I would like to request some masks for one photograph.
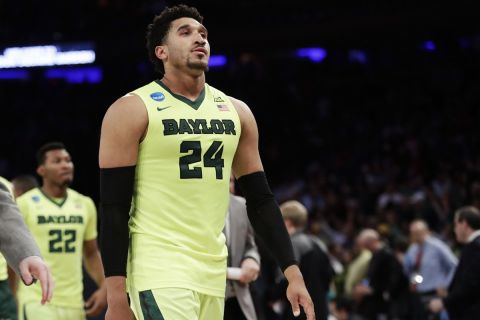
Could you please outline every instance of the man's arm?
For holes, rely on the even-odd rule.
[[[440,253],[440,257],[442,265],[447,276],[445,280],[445,287],[446,289],[451,282],[458,262],[457,258],[446,244],[442,243],[442,245],[438,249]]]
[[[313,303],[306,289],[302,275],[294,260],[292,246],[280,212],[266,181],[258,148],[258,130],[254,116],[246,104],[234,98],[230,98],[240,118],[241,124],[241,135],[233,163],[233,171],[247,200],[247,213],[254,229],[275,257],[289,283],[287,290],[287,297],[291,304],[295,317],[300,314],[299,304],[303,306],[308,320],[315,318]]]
[[[244,259],[250,258],[254,260],[260,265],[260,254],[259,254],[257,246],[255,242],[253,229],[250,223],[249,222],[247,229],[247,233],[245,247],[245,251],[243,256],[243,260]]]
[[[47,266],[40,257],[40,251],[32,236],[24,222],[21,213],[11,197],[6,187],[0,182],[0,251],[5,257],[9,265],[21,278],[26,285],[31,285],[36,279],[40,280],[42,291],[42,304],[50,300],[52,296],[54,284],[53,279]]]
[[[460,258],[465,260],[462,264],[464,270],[457,270],[457,272],[462,272],[461,283],[460,285],[455,285],[452,291],[449,291],[447,297],[443,299],[443,303],[447,310],[464,305],[469,305],[477,298],[480,291],[480,275],[477,270],[480,270],[480,251],[475,249],[471,250],[464,250],[463,255],[465,255]]]
[[[128,224],[130,204],[133,191],[134,176],[139,144],[146,131],[148,120],[148,115],[141,99],[135,95],[127,95],[116,101],[108,110],[103,120],[101,133],[99,155],[99,163],[101,174],[100,196],[101,200],[101,233],[100,244],[103,263],[105,270],[107,292],[108,308],[106,319],[132,319],[132,314],[128,305],[126,290],[126,266],[128,251]]]
[[[411,272],[412,272],[413,266],[413,259],[414,255],[413,254],[413,250],[414,246],[412,244],[408,249],[405,255],[403,262],[403,266],[402,266],[406,275],[409,277]]]
[[[245,239],[245,247],[241,265],[242,270],[242,274],[239,280],[243,283],[246,284],[256,280],[260,271],[260,255],[257,246],[255,242],[253,228],[249,222],[247,228],[247,233]],[[243,204],[242,208],[243,212],[241,213],[245,214],[245,207]]]
[[[92,316],[94,317],[101,313],[106,306],[107,303],[106,298],[106,288],[104,275],[104,271],[100,255],[97,244],[97,239],[85,241],[84,242],[83,254],[84,258],[84,265],[87,272],[92,279],[96,284],[98,288],[90,297],[85,303],[86,311],[87,316]]]

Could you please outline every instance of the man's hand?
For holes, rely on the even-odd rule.
[[[107,299],[108,305],[105,320],[131,320],[136,319],[129,305],[127,297],[126,288],[126,278],[122,276],[112,276],[105,279],[107,291]]]
[[[257,261],[251,258],[247,258],[242,261],[241,266],[241,275],[239,281],[244,285],[256,280],[259,274],[260,268],[260,267]]]
[[[432,299],[429,304],[429,308],[431,312],[436,313],[438,313],[444,309],[444,306],[442,300],[437,298],[438,299]]]
[[[105,320],[134,320],[135,317],[128,303],[127,297],[126,293],[123,292],[124,298],[114,300],[110,299],[108,301],[108,306],[107,311],[105,316]]]
[[[86,313],[87,316],[91,317],[95,317],[99,315],[105,308],[107,304],[107,300],[106,287],[107,286],[103,285],[95,291],[89,298],[85,303]]]
[[[36,256],[29,256],[21,261],[19,265],[20,275],[22,280],[24,284],[28,286],[36,282],[37,278],[40,282],[42,292],[42,296],[41,303],[44,304],[52,299],[54,284],[52,276],[48,267],[45,263],[40,257]]]
[[[448,290],[445,288],[437,288],[436,291],[438,297],[443,298],[447,297],[448,293]]]
[[[373,293],[372,289],[368,286],[364,284],[357,284],[353,289],[352,295],[355,301],[358,301],[364,298],[365,296],[370,295]]]
[[[300,314],[300,305],[302,306],[308,320],[315,320],[315,315],[314,306],[311,298],[307,290],[304,282],[303,277],[297,265],[292,265],[285,269],[284,274],[287,279],[289,284],[287,290],[287,298],[291,304],[294,317],[298,317]]]

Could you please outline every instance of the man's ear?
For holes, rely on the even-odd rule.
[[[155,49],[155,54],[157,58],[163,61],[167,59],[168,57],[168,49],[167,47],[163,45],[164,46],[156,46]]]
[[[36,171],[39,176],[43,177],[45,173],[45,167],[43,165],[39,165],[41,166],[38,166]]]

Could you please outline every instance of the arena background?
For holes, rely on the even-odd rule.
[[[215,61],[207,75],[207,82],[248,104],[256,116],[260,132],[260,148],[266,170],[278,201],[295,198],[302,201],[309,210],[309,230],[327,239],[331,252],[346,263],[354,234],[365,226],[384,226],[385,236],[393,246],[406,242],[406,225],[414,217],[424,217],[445,240],[455,247],[451,231],[452,212],[465,203],[480,205],[480,138],[478,126],[480,117],[480,25],[473,1],[347,1],[240,1],[183,1],[199,8],[205,19]],[[92,64],[25,68],[0,68],[0,175],[10,178],[20,174],[35,174],[35,150],[44,143],[53,140],[63,141],[72,155],[76,168],[74,188],[98,201],[98,170],[97,159],[100,123],[107,107],[119,97],[156,77],[148,60],[145,48],[145,27],[165,6],[180,3],[176,1],[141,1],[115,0],[79,1],[22,1],[0,0],[0,55],[6,48],[47,45],[87,47],[95,51],[95,60]]]

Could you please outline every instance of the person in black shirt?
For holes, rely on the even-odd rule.
[[[410,297],[409,290],[409,282],[403,271],[402,266],[393,253],[385,244],[381,242],[377,231],[370,229],[364,229],[359,236],[359,241],[373,254],[369,266],[366,278],[353,289],[353,296],[357,303],[357,312],[367,319],[411,319]]]

